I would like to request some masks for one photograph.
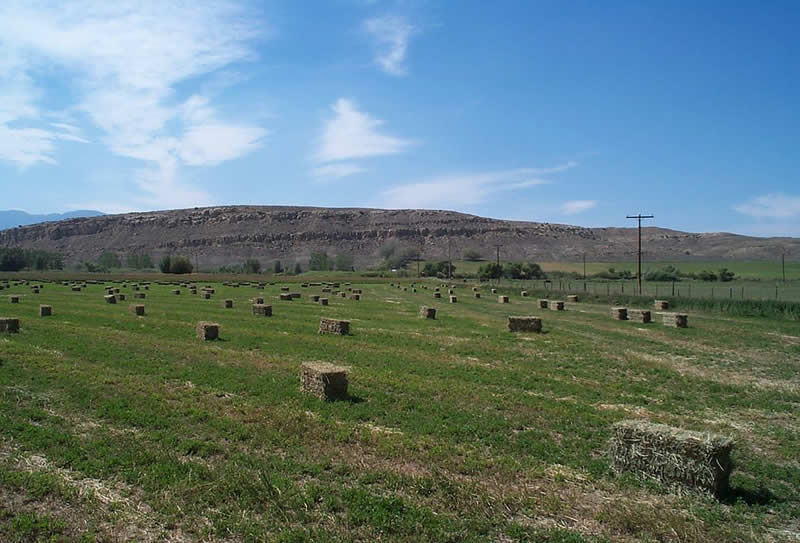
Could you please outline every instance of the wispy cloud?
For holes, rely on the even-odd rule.
[[[315,160],[322,162],[332,162],[400,153],[414,143],[413,141],[384,134],[379,131],[384,121],[372,118],[367,114],[359,111],[353,102],[345,98],[341,98],[331,107],[335,117],[325,121],[318,149],[314,156]]]
[[[200,0],[189,3],[124,0],[112,2],[78,0],[73,2],[11,1],[0,6],[0,50],[8,50],[14,61],[0,62],[0,96],[13,92],[20,107],[11,119],[0,110],[0,124],[16,120],[35,120],[42,116],[37,104],[45,93],[34,84],[41,67],[55,65],[72,73],[77,99],[71,110],[84,113],[104,134],[103,141],[115,154],[148,162],[146,182],[152,202],[183,195],[186,206],[195,204],[196,192],[180,185],[178,173],[181,166],[206,166],[237,158],[257,148],[267,131],[255,124],[225,120],[203,95],[181,99],[177,85],[187,80],[209,75],[230,65],[255,58],[250,43],[267,32],[263,25],[237,4],[223,0]],[[51,124],[41,133],[28,133],[25,153],[16,148],[17,161],[27,164],[53,161],[53,139],[81,139],[70,127]],[[0,154],[8,148],[8,142],[0,137]]]
[[[578,163],[570,162],[551,168],[525,168],[475,173],[455,174],[444,175],[413,183],[395,186],[385,191],[382,195],[381,205],[392,208],[455,208],[480,204],[499,192],[513,191],[549,183],[543,176],[575,167]]]
[[[776,193],[761,196],[754,198],[748,202],[734,207],[737,212],[757,218],[762,219],[787,219],[800,217],[800,197],[790,196],[784,194]]]
[[[354,163],[335,163],[314,168],[309,172],[312,176],[320,180],[333,179],[337,179],[352,175],[366,171],[366,169]]]
[[[410,38],[415,31],[415,27],[409,24],[404,17],[391,15],[382,17],[368,19],[364,21],[363,28],[371,37],[374,43],[375,55],[374,60],[381,70],[390,75],[397,76],[407,75],[406,59]]]
[[[573,215],[581,213],[596,207],[597,202],[593,200],[575,200],[571,201],[567,201],[561,205],[561,213],[564,215]]]

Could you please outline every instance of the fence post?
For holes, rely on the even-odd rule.
[[[610,294],[610,283],[607,283],[607,296],[611,295]],[[776,293],[777,291],[777,286],[776,288]]]
[[[675,282],[673,279],[672,284],[672,295],[674,298],[675,294]]]
[[[733,296],[733,290],[731,286],[730,288],[730,297],[732,300]]]
[[[713,301],[714,297],[714,288],[712,285],[711,290],[711,298]]]
[[[587,290],[587,286],[585,281],[583,284],[583,289],[585,293]]]
[[[744,300],[744,287],[742,287],[741,290],[741,299]]]
[[[775,296],[776,302],[778,299],[778,286],[776,283],[775,290]]]

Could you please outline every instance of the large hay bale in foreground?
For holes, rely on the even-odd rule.
[[[579,300],[578,295],[568,295],[567,298],[567,302],[573,303],[577,303]]]
[[[50,305],[45,305],[43,304],[39,306],[39,313],[40,317],[51,316],[52,316],[52,306]]]
[[[508,328],[510,332],[532,332],[539,333],[542,329],[542,322],[541,318],[533,316],[508,316]]]
[[[651,311],[647,310],[635,309],[631,309],[628,313],[628,319],[635,322],[644,323],[651,323]]]
[[[145,306],[142,304],[130,304],[129,308],[130,312],[137,316],[144,316],[145,314]]]
[[[320,321],[318,333],[321,334],[348,335],[350,331],[350,322],[345,320],[332,319],[322,317]]]
[[[549,302],[549,308],[552,310],[560,311],[564,311],[565,309],[565,305],[564,301],[558,300],[553,300]]]
[[[499,296],[498,297],[498,303],[504,304],[509,303],[509,297],[505,295],[501,295]]]
[[[196,334],[199,339],[206,340],[213,340],[218,339],[219,335],[219,331],[220,325],[216,323],[202,321],[197,323],[196,328]]]
[[[112,294],[108,294],[110,295],[105,295],[104,298],[105,302],[109,304],[116,304],[117,301],[115,296]]]
[[[425,306],[421,306],[419,312],[419,317],[425,319],[436,319],[436,309],[432,307]]]
[[[611,315],[613,319],[618,320],[627,320],[627,307],[611,307]]]
[[[630,472],[638,476],[655,480],[673,488],[688,489],[708,493],[719,497],[727,491],[731,472],[733,468],[730,456],[734,443],[732,439],[721,435],[685,430],[651,422],[627,420],[614,424],[611,451],[613,469],[618,473]]]
[[[669,309],[669,302],[664,300],[655,300],[654,303],[654,309],[661,311],[664,311]]]
[[[347,368],[323,362],[306,362],[301,365],[301,387],[303,392],[310,394],[324,401],[331,401],[348,398],[348,387]]]
[[[663,324],[664,326],[680,328],[688,328],[688,315],[679,313],[663,313]]]
[[[252,304],[252,311],[253,315],[263,316],[270,317],[272,316],[272,305],[267,305],[263,304]]]
[[[0,317],[0,333],[18,333],[20,326],[18,318]]]

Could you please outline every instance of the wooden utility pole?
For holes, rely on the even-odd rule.
[[[503,246],[501,245],[496,245],[496,263],[499,267],[500,261],[500,248]]]
[[[584,282],[586,279],[586,254],[584,251],[583,256],[583,276]]]
[[[638,220],[638,270],[637,274],[638,290],[640,296],[642,293],[642,285],[641,262],[641,256],[642,252],[641,247],[641,220],[644,219],[654,218],[654,215],[645,215],[637,214],[639,215],[631,216],[633,215],[626,216],[626,218]]]
[[[452,279],[451,267],[452,269],[451,260],[451,241],[449,237],[448,238],[448,279]]]

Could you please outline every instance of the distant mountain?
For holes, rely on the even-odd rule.
[[[378,263],[380,250],[388,243],[420,250],[426,259],[447,259],[448,251],[456,258],[468,251],[476,251],[488,258],[495,255],[496,246],[501,245],[502,259],[534,261],[581,261],[584,255],[591,261],[631,261],[636,259],[637,228],[588,228],[559,224],[499,220],[443,210],[396,210],[275,206],[224,206],[72,219],[0,231],[0,247],[19,247],[52,251],[63,255],[67,263],[94,261],[104,252],[147,254],[155,261],[165,255],[187,255],[204,270],[253,258],[267,264],[279,258],[283,263],[307,262],[313,252],[352,256],[357,266],[361,268]],[[642,231],[645,258],[652,260],[754,260],[779,258],[783,251],[793,258],[800,254],[800,238],[758,238],[725,233],[690,233],[647,226]]]
[[[85,217],[94,217],[103,215],[103,213],[93,210],[80,210],[72,211],[60,214],[56,213],[39,215],[33,214],[18,210],[0,210],[0,230],[21,226],[24,226],[38,223]]]

